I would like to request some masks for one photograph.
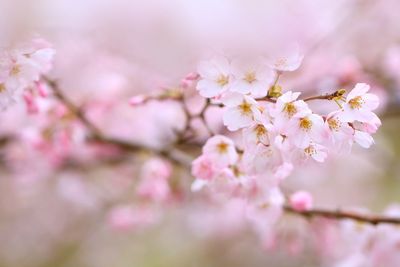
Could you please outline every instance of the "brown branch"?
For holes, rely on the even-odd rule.
[[[321,95],[308,97],[303,99],[302,100],[306,102],[308,101],[315,100],[337,100],[335,101],[342,99],[343,95],[347,92],[346,91],[345,89],[340,89],[330,94]]]
[[[287,205],[284,205],[284,209],[286,212],[302,216],[309,218],[314,217],[321,217],[333,219],[349,219],[354,220],[359,222],[368,223],[374,225],[385,223],[392,224],[400,224],[400,217],[391,217],[374,215],[366,214],[362,214],[354,212],[346,211],[339,210],[313,209],[305,211],[297,211]]]
[[[303,101],[308,102],[306,101],[319,100],[330,100],[332,99],[330,94],[326,94],[326,95],[313,96],[309,97],[303,99]]]
[[[63,93],[60,89],[57,82],[48,78],[44,77],[44,79],[52,89],[55,97],[67,107],[81,122],[88,130],[89,132],[88,140],[91,141],[115,146],[125,151],[132,152],[136,152],[145,151],[157,154],[183,167],[190,166],[191,158],[182,152],[175,149],[158,150],[153,148],[147,147],[143,145],[114,138],[105,136],[100,129],[92,123],[80,109],[67,97]]]
[[[257,98],[254,100],[261,101],[265,101],[273,103],[276,103],[276,100],[268,96],[266,96],[261,98]]]
[[[192,160],[192,158],[185,153],[174,148],[170,149],[160,150],[153,149],[140,144],[133,143],[126,141],[105,136],[100,129],[90,122],[90,121],[81,110],[72,103],[62,92],[55,81],[45,78],[45,80],[53,89],[55,97],[65,104],[68,109],[85,125],[90,132],[89,140],[100,143],[116,146],[121,149],[130,152],[148,151],[157,154],[170,160],[185,168],[190,168]],[[400,218],[363,214],[347,211],[336,210],[314,209],[303,211],[296,211],[288,205],[284,205],[283,208],[285,212],[308,218],[315,217],[322,217],[334,219],[350,219],[361,222],[376,225],[381,223],[400,224]],[[188,120],[197,117],[204,117],[204,114],[207,108],[214,105],[208,100],[198,115],[191,115],[186,108],[185,110]],[[317,99],[322,99],[331,100],[342,95],[338,95],[339,90],[334,93],[321,96],[308,97],[302,100],[307,101]],[[266,97],[263,100],[275,102],[273,99]]]

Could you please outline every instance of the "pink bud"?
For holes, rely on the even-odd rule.
[[[185,78],[183,79],[187,80],[192,81],[196,80],[200,77],[198,73],[192,72],[188,74],[187,74]]]
[[[187,74],[181,81],[181,86],[185,89],[186,89],[192,86],[193,83],[200,77],[198,73],[192,73],[194,72]]]
[[[23,95],[24,100],[26,104],[27,110],[28,113],[31,114],[37,113],[39,110],[39,109],[33,95],[30,91],[25,91]]]
[[[290,205],[294,210],[299,211],[305,211],[311,209],[313,204],[313,199],[310,193],[305,191],[298,191],[296,192],[290,196]]]
[[[44,98],[46,98],[48,96],[48,92],[44,84],[40,81],[36,82],[36,87],[40,96]]]
[[[133,97],[129,100],[129,104],[132,106],[137,106],[142,104],[145,103],[146,99],[145,96],[141,95],[137,95]]]
[[[25,91],[23,95],[23,97],[25,101],[26,104],[29,105],[33,103],[34,102],[33,95],[30,91]]]

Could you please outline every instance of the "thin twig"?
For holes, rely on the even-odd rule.
[[[266,96],[264,97],[255,99],[255,100],[260,101],[265,101],[273,103],[276,103],[276,100],[270,97]]]
[[[90,139],[97,142],[116,146],[123,150],[131,152],[146,151],[152,152],[164,157],[176,163],[185,168],[190,168],[192,160],[192,158],[185,153],[174,148],[167,150],[157,150],[137,144],[105,136],[99,129],[88,120],[84,113],[69,100],[62,92],[59,88],[57,82],[46,78],[47,83],[52,87],[55,97],[65,104],[67,108],[76,115],[76,116],[88,129],[91,133]],[[303,211],[297,211],[287,205],[282,206],[286,212],[309,218],[312,217],[322,217],[336,219],[350,219],[375,225],[382,223],[395,224],[400,224],[400,218],[363,214],[347,211],[336,210],[314,209]],[[310,97],[303,100],[306,101],[317,99],[332,99],[337,96],[333,92],[333,94],[321,96]],[[205,111],[207,107],[213,105],[207,102],[205,106],[197,116],[201,116]],[[191,114],[189,118],[193,117]]]
[[[145,151],[160,155],[183,167],[190,166],[191,158],[182,152],[178,152],[176,149],[164,150],[158,150],[153,148],[147,147],[143,145],[114,138],[105,136],[100,129],[95,126],[75,104],[66,97],[60,89],[57,82],[45,77],[44,79],[49,85],[52,89],[55,97],[67,107],[82,123],[89,131],[89,135],[88,139],[95,142],[100,143],[111,145],[115,146],[121,149],[126,151],[133,152]]]
[[[287,213],[291,213],[309,218],[312,217],[321,217],[335,219],[349,219],[357,221],[374,225],[385,223],[392,224],[400,224],[400,217],[392,217],[373,215],[366,214],[362,214],[354,212],[337,210],[315,209],[304,211],[297,211],[285,204],[284,209]]]

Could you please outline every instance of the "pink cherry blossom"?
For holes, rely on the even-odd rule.
[[[325,122],[326,127],[328,131],[330,142],[329,146],[333,149],[340,151],[349,152],[352,144],[353,140],[354,129],[348,123],[341,120],[339,115],[340,111],[335,111],[327,115]]]
[[[273,123],[275,131],[280,134],[288,134],[289,121],[295,116],[302,116],[311,113],[311,111],[306,103],[302,100],[297,100],[301,93],[297,92],[288,91],[278,98],[275,105],[271,108],[269,112],[270,116],[274,118],[274,123]]]
[[[4,109],[22,95],[22,91],[35,82],[39,82],[40,75],[45,74],[51,67],[53,57],[55,53],[54,49],[51,48],[50,45],[38,39],[19,48],[10,49],[8,52],[0,54],[0,107]],[[29,109],[34,110],[32,104]]]
[[[236,163],[238,156],[234,143],[231,139],[221,135],[216,135],[207,140],[207,141],[203,148],[203,154],[213,161],[215,165],[221,168],[231,165]]]
[[[376,109],[379,104],[379,100],[377,96],[372,94],[368,93],[370,86],[366,84],[362,83],[358,83],[348,95],[344,104],[343,105],[343,111],[339,115],[342,121],[350,122],[357,121],[364,122],[368,122],[376,119],[376,115],[372,111]]]
[[[209,61],[205,61],[200,63],[198,67],[198,72],[201,77],[197,85],[197,89],[200,95],[208,98],[217,96],[228,90],[231,86],[232,80],[231,66],[227,59],[222,57],[216,57]]]
[[[260,62],[245,62],[242,60],[237,60],[232,63],[232,72],[234,76],[234,81],[230,90],[233,92],[236,92],[244,94],[250,94],[255,97],[263,97],[267,95],[268,91],[274,80],[276,75],[274,71],[265,65]]]
[[[292,166],[284,154],[284,151],[280,150],[278,146],[274,144],[266,146],[267,145],[259,144],[253,149],[249,149],[244,151],[243,157],[243,161],[246,166],[247,171],[251,174],[264,174],[268,173],[271,174],[271,183],[277,183],[288,176],[292,170]]]
[[[258,145],[260,143],[264,145],[266,145],[270,144],[270,139],[269,130],[272,129],[273,125],[269,124],[259,123],[254,123],[253,125],[247,128],[243,129],[243,139],[246,147],[250,148],[250,147]]]
[[[243,95],[236,93],[232,93],[224,97],[222,101],[227,108],[223,116],[223,123],[229,130],[234,131],[239,129],[245,127],[252,125],[255,119],[261,117],[261,113],[258,107],[258,103],[252,98],[248,96]]]
[[[300,48],[297,46],[293,46],[280,51],[276,56],[272,57],[268,60],[270,67],[278,71],[294,71],[299,68],[301,64],[304,57],[305,56],[300,53]]]
[[[324,162],[328,155],[328,150],[325,146],[314,143],[310,143],[307,147],[303,149],[302,153],[302,157],[305,159],[307,159],[310,157],[316,161],[322,163],[320,162]]]
[[[192,162],[192,175],[198,179],[207,180],[211,180],[216,175],[217,169],[214,165],[213,161],[209,158],[203,155],[202,155]]]
[[[288,131],[288,135],[291,139],[295,146],[301,148],[305,148],[309,146],[312,141],[317,142],[321,142],[326,135],[326,129],[324,125],[324,120],[320,115],[314,114],[309,114],[304,116],[296,116],[290,123]]]

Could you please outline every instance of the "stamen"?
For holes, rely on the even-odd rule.
[[[224,142],[219,142],[221,143],[217,144],[217,150],[220,154],[224,154],[227,153],[228,149],[228,144]]]
[[[256,81],[257,80],[256,77],[256,73],[253,71],[249,72],[247,72],[244,78],[244,80],[251,84],[252,83]]]
[[[17,64],[13,66],[10,72],[10,75],[13,76],[17,75],[21,72],[21,68],[20,65]]]
[[[293,102],[289,102],[291,103],[286,103],[283,110],[288,116],[290,118],[295,114],[297,113],[297,109],[295,105],[294,106]]]
[[[315,154],[316,154],[316,149],[312,146],[310,146],[306,148],[305,147],[304,151],[307,155],[311,156]]]
[[[360,109],[364,103],[364,101],[361,96],[358,96],[354,98],[349,101],[349,104],[352,109]]]
[[[258,139],[260,138],[267,133],[267,131],[265,127],[263,125],[259,124],[260,125],[257,125],[255,129],[254,129],[256,133],[256,135]]]
[[[238,105],[239,109],[243,115],[248,115],[252,114],[252,110],[251,109],[252,105],[245,101],[243,101],[239,106]]]
[[[341,126],[341,122],[336,118],[331,118],[327,120],[330,130],[335,131],[339,131],[339,130]]]
[[[307,118],[302,118],[300,121],[299,125],[301,129],[306,130],[304,131],[309,131],[311,128],[313,124],[311,120]]]
[[[222,74],[217,78],[216,82],[222,87],[229,83],[229,77],[225,75]]]

